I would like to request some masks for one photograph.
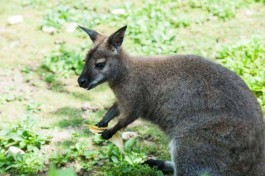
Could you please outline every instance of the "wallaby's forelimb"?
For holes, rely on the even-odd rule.
[[[108,111],[102,119],[101,121],[96,124],[96,126],[101,127],[107,127],[109,122],[114,118],[120,114],[118,107],[118,106],[117,102],[115,102]]]
[[[121,118],[118,122],[114,127],[104,131],[102,134],[102,138],[104,139],[108,139],[112,137],[116,132],[123,128],[124,128],[131,123],[137,119],[137,116],[133,113],[131,113],[131,114],[125,117],[126,118]]]
[[[146,164],[151,167],[157,167],[158,170],[160,170],[165,173],[172,172],[174,172],[174,167],[175,167],[173,162],[171,161],[160,160],[148,159],[150,160],[146,160],[143,164]]]

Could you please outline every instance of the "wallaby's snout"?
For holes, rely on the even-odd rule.
[[[84,88],[88,85],[86,85],[88,81],[87,81],[86,77],[85,79],[82,75],[80,76],[79,76],[78,80],[77,80],[80,87]]]
[[[88,90],[89,90],[104,82],[106,80],[104,75],[103,74],[99,74],[93,79],[88,79],[88,77],[87,77],[82,74],[81,74],[78,79],[77,81],[78,81],[79,86]]]

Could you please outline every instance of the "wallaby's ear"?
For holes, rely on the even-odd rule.
[[[96,39],[99,34],[100,36],[100,34],[93,30],[88,29],[81,26],[78,27],[80,28],[87,33],[92,41],[95,42]]]
[[[108,43],[113,46],[117,49],[119,49],[122,44],[124,37],[127,26],[125,26],[121,28],[111,35],[108,40]]]

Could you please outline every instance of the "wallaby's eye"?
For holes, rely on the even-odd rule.
[[[100,70],[104,68],[106,63],[107,62],[100,62],[95,64],[95,68],[100,69]]]
[[[99,59],[96,61],[95,68],[102,70],[105,66],[106,64],[106,59],[104,58],[100,58],[102,59]]]

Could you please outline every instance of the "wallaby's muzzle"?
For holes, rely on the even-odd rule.
[[[79,86],[88,90],[89,90],[104,82],[106,80],[104,75],[102,74],[98,74],[96,78],[90,81],[91,80],[89,80],[85,77],[81,75],[79,76],[78,80]]]

